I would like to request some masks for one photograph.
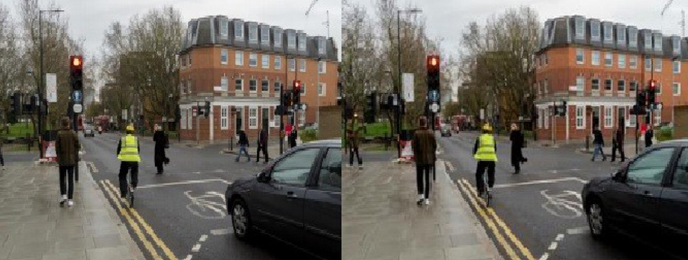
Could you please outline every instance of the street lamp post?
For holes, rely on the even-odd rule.
[[[395,108],[395,114],[397,133],[398,140],[397,145],[398,157],[401,157],[401,141],[400,137],[401,133],[401,113],[400,108],[402,100],[401,99],[401,87],[402,79],[401,64],[400,29],[400,15],[402,12],[407,13],[419,13],[423,10],[416,8],[406,9],[405,10],[399,9],[397,11],[397,39],[398,65],[398,82],[395,92],[397,101],[397,105]]]
[[[37,87],[38,93],[39,108],[38,111],[38,131],[39,137],[43,132],[43,116],[42,109],[44,105],[43,98],[43,94],[42,87],[44,84],[44,76],[43,53],[42,30],[42,13],[46,12],[53,13],[59,13],[65,11],[60,9],[51,9],[49,10],[39,10],[39,50],[40,60],[39,58],[40,66],[39,65],[40,73],[40,82],[38,88]],[[41,159],[43,156],[43,150],[38,148],[40,155]]]

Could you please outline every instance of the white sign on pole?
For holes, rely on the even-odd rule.
[[[123,109],[122,112],[122,120],[127,120],[127,109]]]
[[[54,73],[46,73],[46,98],[48,102],[52,103],[56,103],[57,101],[57,93],[56,74]]]
[[[484,109],[480,109],[480,120],[484,120],[485,111]]]
[[[432,103],[430,107],[433,113],[437,113],[439,110],[439,105],[436,103]]]
[[[83,112],[83,106],[80,104],[74,104],[73,107],[73,112],[79,114]]]
[[[414,100],[414,74],[412,73],[403,73],[403,96],[406,102],[413,102]]]

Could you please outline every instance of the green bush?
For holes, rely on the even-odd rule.
[[[656,137],[659,142],[673,139],[673,130],[670,128],[660,128],[659,131],[655,131],[657,132]]]
[[[17,124],[13,124],[9,125],[9,132],[8,134],[7,129],[2,129],[2,131],[0,131],[0,137],[7,138],[24,138],[28,134],[33,137],[33,126],[29,123],[30,124],[24,123],[15,123]]]
[[[390,127],[389,122],[379,122],[377,123],[366,124],[365,127],[365,133],[359,133],[362,134],[366,137],[382,137],[386,135],[389,136],[390,132]]]
[[[298,131],[300,137],[303,143],[306,143],[312,141],[317,140],[317,130],[313,129],[304,129]]]

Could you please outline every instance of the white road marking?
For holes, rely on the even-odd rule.
[[[222,182],[226,184],[230,184],[233,183],[222,179],[207,179],[205,180],[194,180],[178,182],[174,182],[157,184],[138,186],[137,189],[155,188],[159,187],[174,186],[179,185],[196,184],[200,183],[217,182]]]
[[[212,230],[209,232],[213,235],[224,235],[231,234],[233,231],[230,229],[215,229],[217,230]]]
[[[552,242],[549,247],[548,250],[555,250],[557,248],[558,244],[557,242]]]
[[[208,236],[204,234],[204,235],[201,236],[199,240],[201,242],[205,242],[207,240]]]
[[[200,174],[202,172],[191,172],[194,174]]]
[[[547,260],[549,256],[549,253],[545,252],[539,259],[540,260]]]
[[[577,181],[581,183],[586,183],[588,182],[584,180],[576,177],[566,177],[564,178],[550,179],[531,181],[527,182],[513,183],[506,184],[494,185],[494,188],[503,188],[521,186],[537,184],[543,184],[560,182],[569,181]]]
[[[445,162],[448,172],[453,172],[455,169],[453,165],[450,161],[447,161]]]
[[[192,249],[192,252],[196,253],[197,251],[198,253],[201,247],[200,243],[197,243],[197,245],[196,243]]]
[[[560,241],[564,238],[564,234],[558,234],[555,239],[556,241]]]
[[[391,176],[387,178],[387,180],[382,184],[389,184],[391,182],[392,178]]]
[[[589,228],[586,226],[582,226],[584,227],[580,227],[571,229],[567,229],[567,234],[571,235],[578,234],[583,234],[588,232]]]
[[[191,256],[190,254],[186,256],[187,257],[183,259],[185,260],[191,260],[192,258],[192,254]]]

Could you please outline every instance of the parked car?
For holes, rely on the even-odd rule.
[[[625,164],[613,176],[595,178],[586,184],[581,193],[584,206],[592,236],[596,238],[606,238],[612,233],[620,233],[629,234],[634,237],[669,251],[680,250],[680,254],[688,254],[683,248],[688,240],[688,186],[688,139],[669,141],[652,146]]]
[[[94,130],[92,126],[86,126],[83,131],[84,135],[84,137],[94,137]]]
[[[341,258],[341,164],[342,156],[340,139],[310,142],[289,150],[284,154],[273,161],[255,177],[238,180],[229,185],[226,192],[228,214],[230,215],[235,236],[243,240],[251,238],[259,232],[267,234],[307,252],[326,258]]]
[[[441,126],[440,132],[442,137],[446,136],[451,137],[452,135],[451,126],[447,124],[445,124]]]

